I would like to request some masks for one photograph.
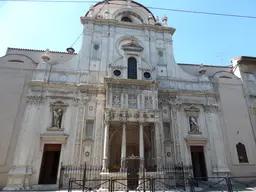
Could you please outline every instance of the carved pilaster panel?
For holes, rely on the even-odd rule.
[[[96,158],[93,161],[94,165],[100,165],[102,164],[103,150],[103,140],[104,130],[103,132],[104,126],[104,115],[105,97],[104,99],[102,95],[102,97],[98,97],[97,99],[96,114],[97,114],[95,124],[95,135],[94,142],[95,140],[94,147],[94,152],[93,156]]]
[[[181,161],[180,142],[179,144],[179,132],[178,125],[177,110],[174,108],[172,108],[171,114],[172,118],[173,136],[174,145],[175,159],[175,163],[177,163]]]
[[[82,140],[81,136],[82,130],[84,126],[85,107],[83,106],[79,106],[77,112],[76,130],[75,143],[74,155],[72,156],[74,157],[73,160],[75,164],[79,164],[81,160],[80,153],[81,155],[80,150],[80,149],[82,146]]]

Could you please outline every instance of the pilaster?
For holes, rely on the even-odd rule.
[[[73,99],[74,103],[75,101],[75,106],[77,106],[76,126],[76,131],[74,143],[74,147],[73,162],[76,165],[78,165],[82,163],[81,160],[82,138],[83,133],[82,135],[84,125],[85,109],[88,98],[88,96],[82,94]]]
[[[228,168],[226,156],[225,152],[222,132],[221,128],[220,123],[219,109],[218,106],[208,105],[204,107],[205,109],[205,113],[207,125],[211,139],[211,143],[212,149],[213,147],[215,151],[215,155],[212,154],[212,157],[216,157],[212,168],[212,172],[214,176],[224,176],[230,172],[229,168]]]
[[[25,111],[25,115],[24,115],[20,133],[17,144],[12,167],[8,173],[8,177],[7,186],[3,190],[13,190],[28,189],[30,188],[29,183],[30,178],[33,172],[32,167],[32,163],[30,160],[33,155],[36,139],[41,135],[36,135],[37,130],[35,129],[39,126],[36,126],[38,121],[38,115],[40,111],[42,103],[43,103],[45,98],[41,96],[36,96],[30,95],[32,96],[27,96],[27,106]]]
[[[156,161],[157,169],[160,169],[162,165],[163,161],[162,156],[162,145],[161,141],[162,143],[160,132],[161,126],[161,122],[159,118],[160,117],[158,117],[155,123],[155,149]]]
[[[101,94],[99,94],[97,95],[96,114],[95,129],[94,148],[93,156],[94,156],[93,164],[99,166],[100,166],[102,162],[103,150],[103,136],[104,130],[103,132],[104,124],[104,115],[105,99],[105,95]]]
[[[173,159],[175,164],[181,162],[181,151],[180,146],[179,129],[178,124],[179,126],[178,117],[178,111],[180,110],[181,106],[181,102],[180,102],[177,100],[176,100],[169,103],[170,105],[171,111],[172,127],[173,143],[174,141],[173,146],[174,154],[174,159]]]

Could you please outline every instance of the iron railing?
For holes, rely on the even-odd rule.
[[[95,191],[99,189],[105,189],[111,192],[122,191],[127,191],[131,190],[136,191],[148,191],[152,192],[159,191],[187,191],[194,192],[198,191],[202,192],[223,191],[233,192],[238,191],[249,191],[256,190],[256,176],[246,177],[232,177],[228,176],[224,177],[192,177],[192,166],[186,166],[182,164],[175,165],[161,166],[161,168],[147,170],[135,169],[134,170],[128,169],[124,172],[120,172],[120,170],[116,170],[113,172],[102,172],[102,166],[86,166],[85,164],[80,166],[61,166],[61,170],[59,184],[59,189],[68,189],[68,191],[76,190],[89,191]],[[135,177],[129,177],[128,174],[132,171],[136,171]]]

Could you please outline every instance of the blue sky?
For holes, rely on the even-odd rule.
[[[197,64],[201,63],[213,65],[229,65],[231,58],[243,55],[256,57],[256,19],[251,19],[215,16],[167,11],[151,10],[155,15],[161,18],[165,13],[168,17],[169,26],[177,29],[173,37],[174,54],[177,62],[182,63],[186,63]],[[5,55],[7,47],[25,48],[34,49],[44,49],[48,48],[55,51],[65,51],[76,39],[82,33],[82,26],[80,23],[80,16],[85,15],[91,3],[43,3],[21,2],[0,2],[0,56]],[[158,0],[138,0],[136,1],[147,6],[200,11],[224,13],[256,16],[255,10],[256,4],[256,0]],[[81,46],[81,37],[74,46],[77,52]]]

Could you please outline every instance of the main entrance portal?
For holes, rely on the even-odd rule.
[[[61,147],[61,144],[45,144],[43,154],[42,160],[40,173],[39,180],[39,184],[55,184],[57,183],[57,179],[59,163]]]
[[[125,123],[115,122],[111,122],[109,129],[109,149],[108,147],[109,155],[109,164],[108,164],[110,172],[121,172],[127,175],[127,186],[129,190],[136,190],[139,184],[140,172],[155,166],[154,155],[154,147],[153,142],[154,138],[154,128],[153,124],[147,123],[135,123],[129,122]]]
[[[192,160],[193,170],[194,177],[200,178],[202,180],[206,179],[207,175],[206,165],[205,161],[204,150],[203,146],[192,146],[190,147],[191,151],[191,156]]]

